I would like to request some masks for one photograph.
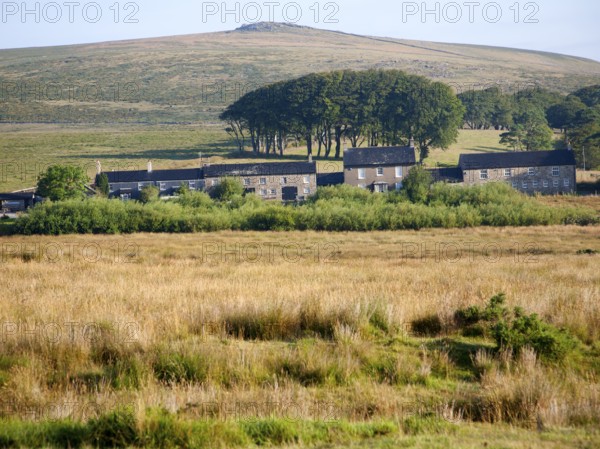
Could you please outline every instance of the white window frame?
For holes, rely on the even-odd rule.
[[[395,169],[395,177],[398,178],[402,178],[403,176],[403,167],[401,166],[396,166]]]
[[[383,177],[385,173],[385,171],[384,167],[377,167],[376,170],[376,176],[379,177]]]
[[[522,188],[523,190],[527,190],[529,186],[528,187],[528,183],[527,181],[523,181],[522,184]]]
[[[559,185],[559,180],[555,180],[557,179],[553,180],[553,186],[554,188],[558,188],[560,184]]]
[[[539,187],[539,182],[537,180],[533,180],[532,183],[532,188],[534,188],[534,189]]]
[[[271,196],[277,196],[277,189],[268,189],[268,195]]]
[[[311,190],[310,187],[305,187],[303,190],[303,191],[305,195],[309,195],[311,194]]]
[[[166,182],[159,182],[159,190],[162,191],[166,191],[167,189]]]
[[[557,177],[561,176],[560,175],[560,167],[558,166],[554,166],[556,167],[552,167],[552,176]]]
[[[303,179],[304,184],[310,184],[310,176],[304,176]]]
[[[388,188],[386,184],[375,184],[374,187],[374,191],[377,193],[384,193],[388,191]]]
[[[485,180],[489,179],[489,173],[488,169],[481,169],[480,172],[480,180]]]
[[[245,186],[249,186],[253,183],[251,183],[251,178],[243,178],[243,185]]]
[[[512,169],[510,168],[505,168],[504,171],[504,177],[511,177],[512,175]]]
[[[397,190],[401,190],[403,186],[403,183],[401,182],[396,182],[395,185],[395,189]]]
[[[518,189],[519,185],[518,181],[513,181],[512,183],[512,187],[516,189]]]
[[[288,178],[286,177],[281,177],[281,184],[283,185],[287,185],[288,183]]]
[[[527,172],[528,174],[528,176],[534,176],[535,174],[535,167],[529,167]]]
[[[543,180],[543,186],[544,188],[548,188],[549,187],[549,183],[548,180]]]
[[[358,168],[358,179],[366,179],[366,169],[364,168]]]
[[[570,180],[568,178],[564,178],[563,183],[564,187],[570,187],[571,185]]]
[[[267,183],[267,178],[263,177],[259,179],[261,180],[259,181],[260,185],[266,185]]]
[[[260,192],[260,196],[265,197],[266,197],[268,193],[267,189],[260,189],[259,194]]]
[[[191,190],[195,190],[196,188],[196,181],[188,181],[188,188]]]

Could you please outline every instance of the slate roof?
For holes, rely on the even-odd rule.
[[[416,165],[416,159],[414,147],[406,146],[397,146],[393,147],[381,147],[353,148],[349,149],[344,152],[344,167],[350,167],[388,166],[395,166]]]
[[[185,181],[203,179],[203,169],[178,169],[176,170],[160,170],[149,172],[145,170],[137,171],[119,171],[105,172],[108,178],[109,183],[126,183],[149,182]]]
[[[206,178],[212,178],[230,176],[269,176],[292,175],[317,174],[317,169],[316,162],[281,162],[279,163],[234,164],[214,165],[204,167],[204,174]]]
[[[471,170],[501,168],[534,167],[551,166],[576,165],[574,152],[567,150],[555,150],[553,151],[537,151],[515,152],[492,153],[470,154],[461,154],[459,160],[459,165],[462,170]]]
[[[333,173],[323,173],[317,175],[317,186],[321,187],[339,185],[344,183],[344,172],[335,172]]]

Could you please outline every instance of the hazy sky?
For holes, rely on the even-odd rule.
[[[540,50],[582,56],[600,61],[600,2],[593,0],[540,0],[536,2],[520,1],[416,1],[410,2],[387,0],[288,1],[284,0],[230,1],[137,0],[133,2],[70,0],[44,1],[19,1],[1,1],[0,48],[58,45],[229,30],[244,24],[259,21],[293,22],[298,24],[359,34],[434,41],[479,44]]]

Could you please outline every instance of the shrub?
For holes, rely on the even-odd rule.
[[[145,204],[158,200],[159,196],[159,190],[156,186],[150,185],[146,185],[141,189],[140,194],[140,201]]]
[[[104,448],[125,448],[133,445],[138,442],[138,433],[137,422],[131,409],[121,408],[91,420],[88,424],[90,435],[90,439],[96,446]]]
[[[206,380],[208,372],[208,368],[206,364],[200,357],[196,357],[189,355],[166,353],[160,353],[157,357],[153,364],[153,368],[155,376],[159,381],[167,383],[198,382],[202,382]]]
[[[242,422],[242,427],[246,433],[256,445],[260,446],[269,445],[286,445],[298,443],[299,439],[299,432],[296,426],[292,422],[274,419],[267,420],[249,421]]]
[[[411,325],[411,329],[413,333],[419,336],[429,336],[433,337],[437,336],[441,333],[443,328],[441,320],[437,314],[434,314],[418,319],[412,321]]]
[[[230,201],[234,197],[243,195],[244,191],[244,187],[237,179],[233,178],[226,178],[222,179],[218,185],[211,188],[210,192],[210,196],[214,199],[220,201]]]

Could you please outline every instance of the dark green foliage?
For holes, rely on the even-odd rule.
[[[414,203],[424,203],[427,201],[430,187],[433,181],[430,173],[421,166],[416,166],[410,170],[409,174],[406,177],[403,184],[403,189],[406,193],[409,199]]]
[[[437,314],[436,314],[417,319],[412,321],[411,326],[411,330],[415,335],[422,336],[427,336],[434,337],[439,335],[443,331],[443,326],[441,320]]]
[[[81,167],[69,166],[55,165],[50,167],[38,177],[37,194],[45,198],[55,201],[77,198],[84,198],[88,179],[84,171]]]
[[[511,348],[517,355],[525,347],[532,347],[543,360],[553,362],[561,362],[577,347],[578,343],[576,339],[566,331],[562,330],[542,321],[536,314],[526,315],[515,309],[513,322],[507,321],[502,321],[497,324],[494,330],[494,337],[499,347],[506,347]]]
[[[551,362],[561,362],[578,346],[578,340],[569,333],[541,320],[536,314],[528,315],[518,306],[512,310],[505,306],[506,298],[502,293],[493,297],[484,309],[474,306],[455,311],[455,320],[458,327],[466,335],[475,335],[479,333],[495,338],[498,348],[507,348],[518,354],[524,347],[531,347],[543,360]]]
[[[475,187],[458,187],[435,183],[426,193],[423,182],[414,194],[415,200],[422,201],[425,193],[425,203],[412,203],[404,193],[373,194],[358,188],[345,185],[320,189],[307,203],[299,206],[274,204],[260,201],[255,195],[236,196],[228,203],[215,203],[203,192],[187,192],[176,200],[167,202],[154,202],[144,205],[139,203],[94,198],[83,201],[68,201],[39,204],[15,222],[14,232],[25,235],[38,234],[54,235],[67,234],[105,234],[147,232],[211,232],[223,230],[272,231],[303,230],[331,231],[335,232],[435,228],[457,228],[479,226],[525,226],[567,224],[588,225],[600,222],[598,215],[592,209],[545,206],[535,199],[519,193],[504,183],[492,183]]]
[[[227,108],[220,118],[228,124],[227,131],[236,141],[242,151],[248,137],[254,152],[284,153],[286,136],[294,135],[306,142],[308,154],[312,154],[313,142],[318,142],[320,155],[323,147],[326,157],[330,157],[335,144],[335,157],[341,157],[342,138],[347,137],[355,147],[365,140],[372,146],[406,144],[413,138],[423,158],[427,156],[430,148],[446,148],[456,140],[463,117],[464,107],[447,85],[395,70],[371,70],[358,72],[348,71],[311,74],[293,80],[271,84],[248,93]]]
[[[236,196],[241,196],[244,192],[244,187],[237,179],[233,178],[226,178],[222,179],[218,185],[211,188],[210,195],[212,198],[223,202],[232,200]]]
[[[159,196],[159,191],[158,187],[151,185],[146,185],[141,189],[140,194],[140,201],[145,204],[158,200]]]
[[[109,182],[108,177],[106,173],[100,173],[96,178],[96,188],[99,193],[105,196],[105,197],[109,195],[110,190],[109,189]]]

